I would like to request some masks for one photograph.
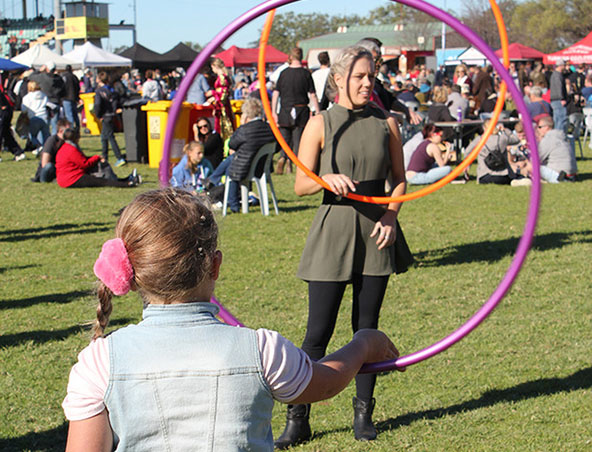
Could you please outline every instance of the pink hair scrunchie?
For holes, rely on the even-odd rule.
[[[124,295],[129,292],[132,280],[134,275],[133,268],[129,259],[124,243],[119,237],[108,241],[104,243],[100,254],[94,265],[93,269],[96,276],[116,295]]]

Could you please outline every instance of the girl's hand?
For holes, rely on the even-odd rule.
[[[386,247],[394,244],[396,237],[396,213],[391,210],[387,210],[387,211],[376,224],[370,236],[372,238],[376,236],[377,238],[376,242],[379,251]]]
[[[336,174],[330,173],[322,176],[321,178],[329,185],[332,192],[339,196],[346,196],[350,192],[355,192],[356,188],[355,185],[359,182],[353,180],[347,176],[343,174]]]

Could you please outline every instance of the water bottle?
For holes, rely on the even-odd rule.
[[[462,122],[463,118],[463,112],[461,107],[459,106],[457,109],[457,120],[458,122]]]

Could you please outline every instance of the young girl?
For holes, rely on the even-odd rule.
[[[201,192],[204,188],[204,180],[213,172],[213,168],[210,162],[204,158],[204,145],[200,142],[192,141],[183,148],[184,156],[178,164],[173,168],[170,184],[174,187],[182,188],[194,192]]]
[[[66,451],[155,450],[274,450],[270,423],[274,399],[282,402],[307,403],[332,397],[342,390],[356,374],[363,363],[394,359],[399,353],[390,340],[380,331],[360,330],[345,347],[317,362],[310,360],[307,355],[276,332],[227,326],[216,319],[217,307],[210,303],[223,257],[217,247],[217,226],[212,213],[198,197],[180,189],[169,188],[142,193],[124,209],[116,227],[116,238],[105,243],[93,270],[99,279],[97,317],[94,327],[94,340],[79,354],[78,362],[72,369],[63,408],[70,423]],[[143,320],[102,337],[113,308],[112,295],[125,295],[129,290],[138,291],[144,304]]]

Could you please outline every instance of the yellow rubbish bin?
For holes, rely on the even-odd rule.
[[[237,129],[241,124],[242,106],[244,102],[244,100],[231,100],[231,107],[232,111],[235,116],[235,125]]]
[[[98,119],[93,112],[94,105],[95,93],[83,93],[79,95],[83,101],[84,107],[84,111],[86,122],[85,126],[89,131],[91,135],[100,135],[102,127],[101,123]]]
[[[173,101],[163,100],[156,102],[151,102],[141,107],[142,110],[147,112],[148,155],[149,167],[154,168],[158,168],[163,154],[163,148],[165,135],[168,119],[168,113]],[[183,102],[181,110],[175,128],[171,148],[170,157],[170,161],[173,165],[182,159],[184,145],[187,144],[189,123],[189,112],[193,107],[191,103]]]

